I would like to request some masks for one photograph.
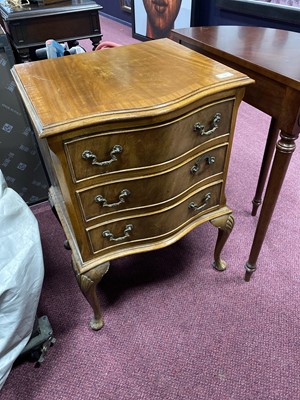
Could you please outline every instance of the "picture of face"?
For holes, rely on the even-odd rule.
[[[147,36],[154,39],[158,38],[167,37],[170,35],[170,32],[173,27],[181,6],[182,0],[143,0],[144,6],[146,10],[147,14]]]

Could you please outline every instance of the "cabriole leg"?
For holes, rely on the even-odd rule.
[[[90,325],[93,330],[99,330],[104,326],[104,321],[102,315],[99,301],[96,290],[98,284],[109,269],[109,261],[96,267],[82,274],[76,274],[77,281],[82,292],[94,311],[94,316],[90,322]]]
[[[227,265],[225,261],[221,259],[221,252],[234,226],[234,218],[232,214],[228,214],[211,220],[212,225],[218,228],[218,235],[214,253],[214,258],[213,267],[219,271],[223,271],[226,269]]]

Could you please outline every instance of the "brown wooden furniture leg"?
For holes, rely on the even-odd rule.
[[[258,208],[262,201],[262,195],[265,185],[270,167],[279,133],[279,130],[277,120],[272,117],[269,130],[262,163],[259,177],[255,195],[252,201],[253,204],[251,216],[256,216]]]
[[[97,285],[108,270],[109,268],[109,261],[96,267],[82,274],[76,273],[77,281],[82,292],[94,311],[94,316],[90,322],[90,325],[93,330],[99,330],[104,326],[104,321],[102,315],[99,300],[97,294]],[[73,264],[75,261],[73,258],[72,260]],[[75,272],[77,269],[75,266]]]
[[[245,281],[249,282],[252,274],[256,269],[256,264],[268,227],[281,189],[291,157],[296,147],[295,142],[299,134],[291,135],[287,134],[281,130],[280,136],[281,138],[277,144],[276,151],[268,184],[262,207],[253,242],[248,261],[246,262],[245,267],[246,271],[245,276]]]
[[[18,51],[18,55],[20,59],[20,61],[23,63],[32,61],[31,60],[30,56],[30,52],[29,48],[24,48],[19,50]]]
[[[214,258],[213,267],[219,271],[223,271],[227,268],[227,263],[221,259],[221,252],[234,226],[234,218],[232,214],[224,215],[211,220],[212,225],[218,228],[218,235],[214,253]]]
[[[89,39],[91,40],[93,46],[92,50],[94,51],[99,44],[102,38],[102,35],[101,35],[97,37],[93,37]]]

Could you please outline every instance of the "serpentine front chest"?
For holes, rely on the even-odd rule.
[[[103,321],[95,287],[107,270],[110,261],[126,255],[153,250],[172,244],[200,224],[210,220],[219,230],[214,256],[214,267],[221,271],[227,266],[220,258],[220,253],[233,226],[232,212],[226,205],[225,186],[236,115],[245,87],[253,81],[242,74],[167,39],[160,39],[107,50],[17,65],[13,68],[13,75],[32,121],[51,179],[50,199],[58,214],[72,252],[73,265],[80,288],[93,308],[94,314],[91,324],[93,329],[101,329]]]

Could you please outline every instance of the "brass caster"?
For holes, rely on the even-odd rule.
[[[102,329],[103,325],[104,327],[104,322],[102,318],[101,319],[97,319],[93,318],[90,322],[90,326],[93,330],[97,331],[101,329]]]
[[[218,262],[214,261],[212,264],[213,268],[220,272],[226,270],[227,266],[227,263],[223,260],[219,260]]]

